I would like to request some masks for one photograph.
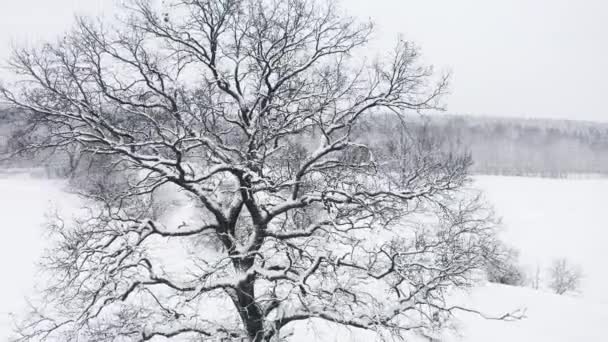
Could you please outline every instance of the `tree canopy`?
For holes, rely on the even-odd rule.
[[[400,39],[394,50],[377,58],[362,58],[373,27],[345,15],[332,1],[298,0],[171,0],[158,3],[141,0],[129,3],[118,26],[83,18],[60,41],[32,49],[17,49],[10,63],[20,82],[0,88],[3,98],[22,111],[26,141],[17,152],[49,150],[72,151],[92,161],[79,190],[88,198],[89,214],[72,222],[58,218],[50,224],[55,247],[44,260],[51,277],[44,301],[18,331],[23,341],[145,341],[160,338],[226,338],[265,341],[282,339],[288,326],[311,319],[403,337],[407,331],[426,331],[440,325],[455,308],[445,304],[444,295],[450,288],[470,285],[473,273],[492,252],[493,222],[482,204],[464,193],[470,156],[439,151],[432,139],[414,139],[402,132],[389,145],[378,146],[366,133],[362,120],[381,112],[396,114],[442,108],[439,100],[447,89],[447,75],[435,77],[431,68],[420,64],[418,48]],[[174,195],[197,216],[176,225],[163,214],[170,206],[165,199]]]

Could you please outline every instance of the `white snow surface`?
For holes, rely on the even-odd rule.
[[[2,234],[0,240],[0,341],[5,341],[10,337],[13,325],[12,313],[23,312],[26,308],[26,297],[35,293],[37,264],[45,248],[45,236],[43,225],[46,221],[46,217],[56,211],[61,212],[70,211],[77,207],[77,198],[62,191],[63,182],[33,178],[23,175],[13,175],[9,177],[0,175],[0,230]]]
[[[451,299],[454,303],[477,309],[490,316],[498,316],[517,309],[526,309],[526,318],[513,322],[489,320],[470,313],[457,313],[456,332],[446,332],[440,341],[505,342],[524,341],[539,342],[608,341],[605,325],[608,320],[608,294],[603,291],[608,281],[604,263],[608,258],[608,233],[603,212],[608,194],[608,179],[551,179],[493,176],[477,176],[473,186],[484,191],[487,200],[495,206],[497,214],[503,217],[503,240],[520,250],[522,263],[531,270],[539,266],[543,271],[554,257],[565,257],[582,266],[585,277],[581,294],[570,296],[559,296],[546,291],[492,284],[481,284],[466,294],[454,295]],[[42,228],[46,215],[55,209],[61,212],[75,211],[78,206],[76,198],[62,191],[63,183],[24,176],[0,176],[0,228],[3,234],[0,240],[0,341],[6,341],[10,335],[12,325],[9,312],[19,313],[25,309],[25,297],[35,293],[36,263],[46,245]],[[290,341],[374,341],[374,335],[354,329],[344,329],[320,322],[314,321],[295,325]],[[421,342],[429,340],[413,339]]]
[[[532,274],[538,265],[543,273],[553,259],[562,257],[582,267],[583,276],[581,292],[585,297],[608,305],[608,300],[606,262],[608,258],[608,221],[606,217],[608,206],[608,179],[557,179],[495,176],[481,176],[476,178],[475,186],[484,191],[485,197],[495,208],[497,214],[503,218],[502,240],[520,250],[520,261]]]
[[[556,342],[567,342],[588,341],[599,342],[607,340],[605,326],[608,321],[608,306],[586,298],[562,296],[547,292],[527,288],[487,283],[477,287],[469,293],[452,298],[453,302],[482,310],[487,316],[498,317],[508,311],[520,308],[525,310],[525,318],[514,321],[504,321],[487,319],[472,313],[457,312],[454,328],[444,333],[439,339],[431,340],[416,336],[411,337],[407,342]],[[373,334],[355,329],[338,328],[329,324],[318,323],[298,326],[291,342],[364,342],[377,340]]]

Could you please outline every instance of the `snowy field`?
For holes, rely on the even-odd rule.
[[[483,190],[488,201],[495,207],[496,211],[503,219],[502,239],[519,250],[521,262],[533,273],[538,265],[543,272],[554,258],[564,257],[582,266],[583,275],[582,286],[582,293],[586,298],[608,304],[606,261],[608,257],[608,221],[606,217],[608,194],[608,179],[559,179],[489,176],[476,177],[476,186]]]
[[[17,176],[5,177],[0,175],[0,228],[2,232],[0,243],[0,341],[4,342],[12,329],[12,320],[9,314],[13,312],[18,312],[25,307],[24,297],[34,291],[34,281],[36,274],[36,264],[44,249],[44,232],[42,228],[46,215],[55,210],[65,211],[76,206],[76,199],[62,192],[60,182]]]
[[[604,290],[608,281],[604,261],[608,259],[608,233],[603,212],[608,194],[608,179],[564,180],[515,177],[483,176],[476,178],[475,186],[483,190],[487,198],[496,208],[497,214],[503,217],[503,240],[520,250],[522,263],[531,270],[538,266],[544,270],[554,257],[565,257],[582,266],[584,272],[583,293],[577,297],[558,296],[545,291],[489,284],[474,288],[470,294],[461,296],[452,300],[481,310],[490,315],[497,315],[519,308],[526,308],[526,319],[515,322],[485,320],[472,314],[459,314],[459,333],[444,337],[444,341],[499,342],[528,341],[539,342],[606,341],[603,324],[608,321],[608,295]],[[53,210],[68,211],[76,206],[76,199],[61,192],[61,183],[19,176],[0,177],[0,226],[3,231],[0,248],[0,341],[4,341],[11,329],[10,312],[17,312],[24,307],[24,296],[33,291],[32,281],[36,276],[34,264],[44,247],[44,238],[41,227],[47,213]],[[293,341],[370,341],[370,336],[357,331],[346,331],[322,325],[301,325],[294,328]]]

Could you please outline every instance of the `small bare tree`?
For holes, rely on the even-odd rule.
[[[531,284],[532,288],[536,289],[537,291],[540,287],[541,281],[541,268],[539,264],[536,264],[534,275],[530,278],[532,279]]]
[[[401,40],[391,55],[368,62],[352,57],[353,51],[366,47],[372,27],[340,14],[332,1],[294,0],[172,0],[157,4],[142,0],[132,2],[117,30],[83,19],[61,41],[38,48],[16,50],[10,65],[21,80],[15,85],[1,88],[2,97],[23,112],[28,140],[19,152],[72,149],[112,177],[86,172],[81,192],[89,198],[90,214],[71,224],[59,219],[51,225],[55,246],[44,261],[50,277],[46,296],[19,331],[22,341],[146,341],[163,337],[244,339],[257,342],[280,339],[285,327],[311,318],[396,336],[440,325],[456,307],[446,306],[444,296],[449,289],[471,285],[471,274],[482,268],[495,240],[490,212],[464,192],[470,156],[438,151],[431,141],[399,137],[389,150],[375,145],[361,131],[361,120],[381,111],[400,114],[441,108],[438,100],[446,90],[447,76],[432,79],[432,69],[419,65],[417,48]],[[167,212],[158,204],[159,192],[178,193],[198,219],[171,225],[161,218]]]
[[[580,267],[581,266],[573,265],[564,258],[553,260],[553,262],[548,271],[549,281],[549,287],[557,294],[561,295],[567,292],[576,291],[580,290],[580,282],[582,278],[582,271]]]

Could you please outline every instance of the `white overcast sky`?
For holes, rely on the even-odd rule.
[[[381,48],[391,48],[399,32],[422,47],[425,60],[440,69],[448,69],[453,71],[452,93],[447,100],[449,112],[483,115],[559,118],[608,121],[606,102],[608,98],[608,1],[604,0],[341,0],[342,5],[354,15],[372,19],[377,25],[377,42],[370,53],[375,53]],[[42,39],[51,39],[69,27],[75,13],[111,13],[116,0],[0,0],[0,58],[5,59],[12,42],[33,44]]]

